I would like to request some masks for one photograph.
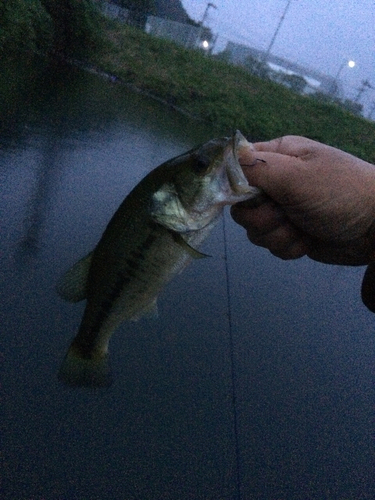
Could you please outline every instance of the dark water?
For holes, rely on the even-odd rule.
[[[211,132],[164,108],[98,78],[67,69],[33,78],[2,124],[0,169],[1,195],[1,321],[3,498],[7,499],[50,500],[76,499],[143,500],[206,500],[373,499],[374,489],[374,392],[375,318],[360,303],[359,290],[363,270],[326,266],[305,260],[284,263],[248,243],[243,230],[226,215],[203,248],[214,258],[195,262],[164,291],[159,301],[159,320],[147,319],[122,326],[111,341],[111,354],[115,383],[110,389],[94,391],[68,389],[57,382],[56,372],[67,347],[78,326],[84,305],[63,303],[54,292],[55,282],[64,270],[94,246],[112,214],[127,193],[152,167],[210,137]]]

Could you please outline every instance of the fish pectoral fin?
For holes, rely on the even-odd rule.
[[[212,257],[210,255],[206,254],[205,254],[194,248],[186,241],[180,233],[171,230],[170,232],[175,242],[186,252],[194,259],[199,259],[208,257]]]
[[[152,199],[151,216],[155,222],[170,230],[178,232],[187,232],[185,231],[200,229],[200,227],[197,227],[197,223],[191,216],[181,202],[176,191],[174,186],[171,184],[164,184],[160,189],[153,194]]]
[[[89,271],[91,264],[93,252],[90,252],[89,254],[77,262],[60,278],[56,286],[57,293],[65,300],[71,302],[78,302],[85,299],[87,294],[86,288]]]

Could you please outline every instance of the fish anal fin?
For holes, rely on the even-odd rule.
[[[135,315],[129,319],[131,319],[131,321],[137,321],[141,318],[145,316],[152,317],[150,318],[157,319],[158,317],[157,297],[152,301],[145,307]]]
[[[56,287],[57,293],[65,300],[71,302],[78,302],[85,299],[87,294],[86,288],[89,271],[91,264],[93,252],[90,252],[88,255],[81,259],[72,266],[59,280]]]

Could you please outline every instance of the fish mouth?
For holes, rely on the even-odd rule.
[[[233,136],[226,152],[227,159],[226,164],[226,172],[231,190],[236,197],[236,201],[244,200],[257,195],[260,194],[260,190],[254,186],[250,186],[244,174],[238,159],[241,149],[247,148],[254,149],[251,143],[248,141],[238,129]]]

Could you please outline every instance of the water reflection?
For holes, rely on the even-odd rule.
[[[30,196],[26,203],[24,223],[24,233],[19,242],[19,251],[18,258],[22,263],[34,256],[40,247],[41,232],[43,224],[45,220],[47,205],[51,190],[59,163],[60,144],[58,139],[52,132],[50,136],[45,138],[46,143],[41,148],[41,157],[35,168],[35,174],[34,185],[30,189]]]

